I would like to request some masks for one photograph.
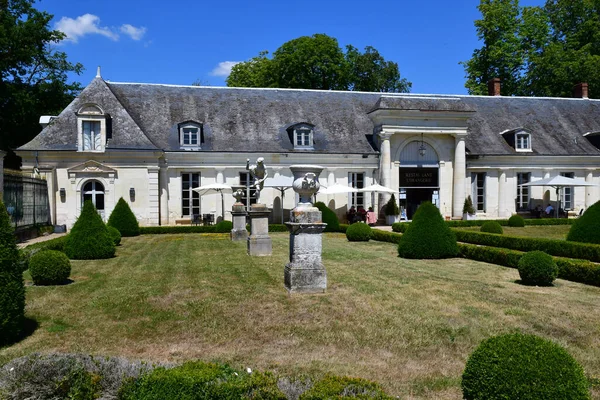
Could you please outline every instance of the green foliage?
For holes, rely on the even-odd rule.
[[[232,222],[227,220],[223,220],[215,225],[214,231],[217,233],[230,233],[233,228],[233,224]]]
[[[458,250],[456,238],[454,233],[447,225],[436,207],[429,202],[424,202],[419,207],[413,218],[412,222],[404,234],[403,234],[398,246],[399,257],[415,259],[436,259],[453,257],[458,254]]]
[[[524,225],[529,226],[564,225],[571,225],[576,220],[561,218],[557,219],[553,218],[545,218],[541,219],[530,219],[524,220],[523,218]],[[452,220],[444,222],[450,227],[466,227],[481,226],[490,220]],[[395,232],[404,232],[410,224],[409,222],[400,222],[392,224],[392,230]],[[493,220],[502,226],[509,226],[509,220]]]
[[[321,211],[322,215],[322,222],[326,223],[327,225],[325,232],[338,232],[340,228],[339,220],[335,212],[327,207],[323,202],[317,202],[313,205]]]
[[[102,259],[114,257],[115,252],[115,246],[106,226],[97,212],[91,201],[86,201],[79,217],[66,237],[64,244],[64,253],[71,259]]]
[[[25,290],[22,275],[22,266],[20,262],[20,255],[16,245],[13,229],[10,224],[9,216],[3,202],[0,199],[0,346],[9,343],[17,339],[23,329],[25,302]]]
[[[354,223],[349,226],[346,231],[346,236],[348,240],[352,242],[365,241],[369,241],[372,236],[372,231],[373,231],[369,225],[365,223]]]
[[[385,393],[378,384],[361,378],[341,377],[328,375],[316,382],[314,386],[302,394],[298,400],[346,399],[353,398],[356,399],[364,399],[387,400],[392,398]]]
[[[127,202],[121,197],[112,212],[108,220],[107,225],[116,228],[120,232],[121,236],[126,237],[138,236],[140,233],[140,229],[139,224],[135,216],[131,210]]]
[[[372,229],[372,235],[371,239],[378,241],[387,242],[398,244],[399,243],[402,236],[402,235],[393,232],[389,232],[377,229]]]
[[[472,201],[471,197],[470,195],[465,198],[463,206],[463,211],[462,209],[463,214],[468,214],[472,215],[476,213]]]
[[[29,260],[31,256],[40,251],[45,250],[55,250],[63,252],[64,250],[64,243],[66,238],[63,236],[57,238],[29,245],[24,248],[19,250],[20,258],[21,270],[24,271],[29,268]]]
[[[588,260],[596,262],[600,262],[600,245],[571,242],[567,242],[562,240],[538,238],[521,237],[504,235],[497,235],[459,230],[454,230],[458,241],[487,246],[499,247],[527,252],[528,251],[540,250],[551,255],[556,256]]]
[[[567,236],[567,241],[600,244],[600,202],[597,202],[587,209],[582,216],[575,220]]]
[[[587,381],[582,368],[568,352],[557,344],[536,336],[516,333],[493,337],[483,341],[468,359],[462,377],[463,397],[468,400],[481,399],[506,399],[537,400],[590,399]]]
[[[122,237],[121,234],[118,229],[111,226],[107,226],[107,229],[109,234],[112,239],[115,246],[119,246],[121,242]]]
[[[408,222],[397,222],[392,224],[392,228],[393,232],[403,233],[407,230],[410,225],[410,223]]]
[[[517,214],[513,215],[508,219],[508,226],[513,227],[523,227],[525,226],[525,222],[524,218]]]
[[[503,229],[501,225],[498,222],[494,221],[485,221],[481,226],[480,230],[481,232],[499,234],[503,234]]]
[[[492,247],[481,246],[459,243],[459,252],[462,257],[491,264],[495,264],[513,268],[517,268],[520,259],[524,253],[518,251]]]
[[[384,207],[384,214],[387,216],[395,216],[400,214],[400,211],[398,206],[396,202],[395,196],[393,193],[390,198]]]
[[[55,285],[64,283],[69,277],[71,270],[71,266],[69,258],[62,252],[54,250],[44,250],[36,253],[29,259],[29,268],[32,279],[35,285]]]
[[[551,256],[541,251],[532,251],[523,255],[519,261],[518,266],[519,275],[524,283],[542,286],[546,286],[551,285],[558,275],[558,267]]]
[[[466,86],[470,94],[487,95],[487,83],[490,78],[499,77],[502,81],[502,95],[570,97],[574,84],[581,82],[589,82],[590,96],[600,96],[600,49],[598,35],[600,31],[600,4],[596,1],[578,1],[548,0],[543,7],[519,7],[518,0],[481,0],[479,8],[482,14],[482,19],[475,21],[478,37],[483,44],[481,48],[474,51],[471,59],[463,63],[467,77]]]
[[[83,69],[83,65],[68,63],[66,53],[57,50],[56,44],[64,38],[64,34],[56,30],[51,30],[50,25],[53,16],[45,12],[40,12],[33,7],[34,0],[8,0],[2,2],[0,25],[0,47],[2,54],[0,61],[0,101],[0,148],[4,150],[13,149],[30,141],[40,130],[38,122],[40,115],[57,115],[68,105],[81,89],[80,83],[68,83],[68,73],[80,74]],[[10,150],[4,166],[17,169],[21,166],[19,158]]]
[[[285,400],[285,395],[278,390],[276,379],[273,375],[256,372],[249,374],[235,370],[226,365],[198,362],[189,362],[178,367],[170,369],[158,368],[123,387],[119,394],[120,400],[137,400],[142,399],[146,400],[179,399],[193,400],[210,399],[244,399]]]
[[[324,34],[315,34],[311,36],[303,36],[286,42],[275,51],[272,58],[268,58],[269,51],[263,51],[248,61],[236,64],[227,79],[227,85],[231,87],[270,87],[336,90],[347,90],[389,92],[408,92],[412,84],[401,77],[397,63],[385,60],[376,49],[370,46],[365,47],[364,54],[350,44],[346,48],[346,53],[340,48],[337,40]]]
[[[101,388],[100,381],[100,377],[85,370],[82,366],[79,365],[74,367],[64,379],[59,382],[57,390],[58,394],[64,396],[65,399],[90,400],[94,400],[98,398],[98,394]]]

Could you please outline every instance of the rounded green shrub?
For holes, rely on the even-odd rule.
[[[113,257],[115,253],[115,246],[106,226],[91,201],[86,201],[79,217],[64,241],[64,253],[71,259],[104,259]]]
[[[121,197],[112,212],[108,220],[107,225],[116,228],[120,232],[121,236],[126,237],[136,236],[140,235],[140,229],[139,224],[135,216],[131,210],[127,202]]]
[[[123,386],[119,394],[119,400],[135,400],[139,399],[150,400],[175,399],[197,400],[204,399],[245,399],[286,400],[285,396],[277,387],[277,379],[270,374],[238,372],[226,365],[198,362],[189,362],[178,367],[170,369],[158,368],[147,374],[143,375],[137,380]]]
[[[116,246],[120,245],[122,237],[122,236],[118,229],[115,228],[111,226],[107,226],[108,232],[113,241],[113,242],[115,245]]]
[[[525,226],[525,222],[523,218],[519,215],[515,214],[516,215],[512,215],[508,220],[508,226],[513,227],[523,227]]]
[[[370,240],[373,234],[372,229],[368,224],[359,222],[348,226],[346,230],[346,236],[349,241],[354,242],[365,241],[365,242]]]
[[[518,268],[519,274],[523,282],[527,284],[532,284],[542,286],[551,285],[558,275],[558,267],[552,256],[549,255],[541,251],[531,251],[523,255],[518,262]]]
[[[501,225],[496,221],[487,221],[482,224],[480,231],[482,232],[498,234],[503,234],[503,229]]]
[[[425,202],[420,205],[415,214],[411,223],[400,239],[398,246],[398,252],[400,257],[414,259],[438,259],[458,256],[458,246],[454,232],[448,226],[439,212],[438,208],[429,202]]]
[[[20,255],[16,245],[15,237],[10,222],[9,216],[3,202],[0,199],[0,345],[11,343],[17,339],[22,332],[24,321],[25,297],[25,291],[22,274],[22,265]]]
[[[220,233],[230,233],[233,228],[233,223],[227,220],[223,220],[221,221],[215,225],[215,232]]]
[[[321,211],[322,215],[322,222],[326,223],[327,225],[325,232],[339,232],[340,227],[339,220],[335,212],[329,208],[322,202],[317,202],[313,205]]]
[[[64,283],[69,277],[71,270],[71,266],[69,258],[62,252],[54,250],[43,250],[32,255],[29,261],[29,270],[33,281],[35,285],[55,285]]]
[[[567,241],[600,244],[600,202],[596,202],[583,213],[583,215],[574,221],[567,236]]]
[[[506,399],[537,400],[590,399],[587,380],[582,368],[566,350],[554,343],[536,336],[517,333],[493,337],[483,341],[469,357],[462,378],[463,399]]]
[[[319,381],[317,381],[313,387],[302,394],[298,400],[344,399],[348,398],[361,399],[370,399],[387,400],[393,398],[386,394],[377,383],[359,378],[341,377],[328,375]]]

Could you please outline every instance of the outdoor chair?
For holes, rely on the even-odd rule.
[[[200,215],[198,214],[193,214],[191,218],[191,224],[194,225],[199,225],[201,221],[200,219]]]

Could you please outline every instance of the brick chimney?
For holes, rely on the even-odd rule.
[[[573,97],[576,98],[582,98],[587,99],[588,97],[588,83],[579,83],[574,86],[573,91]]]
[[[500,93],[501,87],[501,82],[500,78],[493,78],[488,81],[488,95],[491,96],[499,96],[502,94]]]

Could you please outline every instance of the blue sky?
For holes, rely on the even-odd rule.
[[[179,84],[187,85],[197,80],[212,86],[225,86],[225,74],[230,63],[250,59],[264,49],[272,52],[285,42],[300,36],[324,33],[338,39],[341,46],[351,44],[362,50],[367,45],[373,46],[388,60],[398,62],[402,76],[413,83],[412,93],[466,94],[464,68],[457,63],[470,58],[474,49],[479,47],[473,22],[480,17],[477,0],[405,0],[370,2],[349,0],[257,1],[212,1],[64,0],[40,0],[35,7],[55,15],[51,27],[67,32],[69,39],[56,46],[68,54],[70,61],[82,63],[86,69],[77,79],[85,85],[93,79],[97,66],[101,65],[103,78],[112,81]],[[543,5],[543,0],[521,0],[521,5]]]

